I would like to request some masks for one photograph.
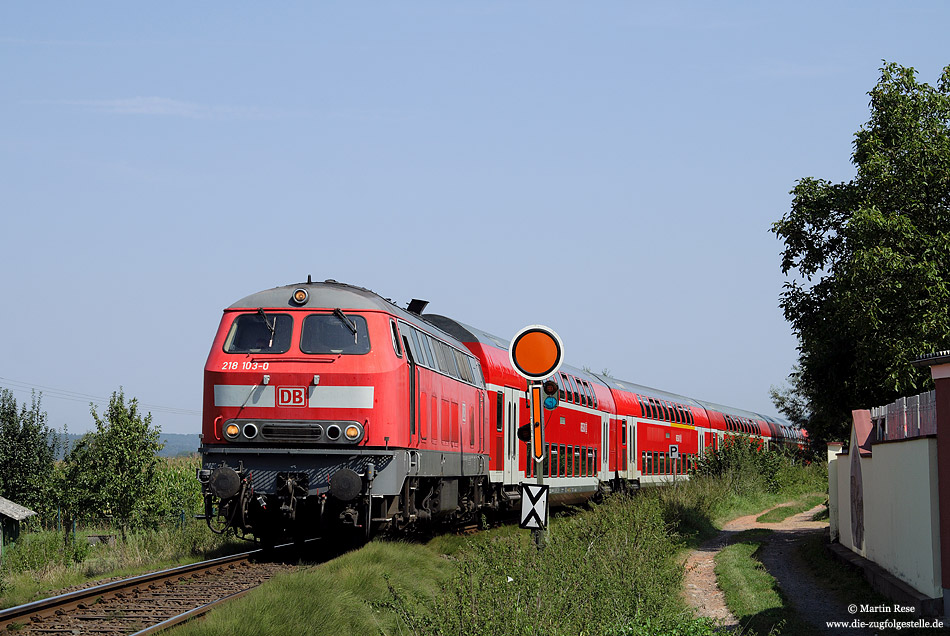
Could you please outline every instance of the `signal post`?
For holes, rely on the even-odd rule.
[[[530,422],[519,428],[518,437],[528,445],[531,452],[527,461],[543,462],[545,458],[544,410],[553,410],[558,404],[558,386],[554,380],[549,379],[561,366],[563,346],[559,337],[553,330],[541,325],[531,325],[518,332],[510,342],[509,355],[513,368],[528,381],[528,400],[530,404]],[[541,549],[548,518],[548,507],[547,502],[548,486],[544,485],[544,476],[540,470],[536,470],[536,486],[521,483],[522,509],[521,528],[532,529],[536,545]]]

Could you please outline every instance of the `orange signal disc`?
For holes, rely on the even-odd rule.
[[[559,337],[552,331],[543,326],[532,326],[523,330],[512,340],[510,352],[511,361],[520,374],[531,379],[539,379],[551,375],[560,365],[562,353],[562,348]]]

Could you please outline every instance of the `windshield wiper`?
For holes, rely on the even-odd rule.
[[[270,340],[268,346],[269,349],[273,346],[273,342],[275,335],[276,318],[273,325],[268,320],[267,316],[263,309],[264,308],[258,308],[257,314],[262,318],[270,333]]]
[[[333,311],[333,315],[340,319],[345,325],[354,335],[354,341],[355,343],[358,337],[357,332],[357,327],[353,321],[344,314],[340,308],[335,308]]]

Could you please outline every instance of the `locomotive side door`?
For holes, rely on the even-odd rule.
[[[519,465],[518,456],[520,443],[517,437],[519,405],[518,401],[520,392],[507,386],[504,390],[504,458],[504,484],[517,483],[519,475]]]

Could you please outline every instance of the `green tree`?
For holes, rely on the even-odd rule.
[[[885,62],[878,84],[870,91],[870,119],[855,135],[852,159],[858,173],[850,182],[834,183],[809,177],[796,182],[791,209],[771,230],[784,242],[782,272],[794,277],[786,283],[780,304],[799,341],[799,373],[784,397],[808,404],[810,437],[817,442],[847,436],[851,410],[881,405],[899,396],[930,389],[929,373],[913,368],[911,362],[924,353],[950,348],[950,179],[950,65],[944,69],[936,87],[918,82],[916,70]]]
[[[30,406],[24,403],[18,412],[16,400],[10,390],[3,388],[0,392],[0,495],[41,514],[49,513],[54,506],[54,491],[53,474],[57,437],[47,424],[47,414],[41,409],[41,395],[33,394]]]
[[[70,452],[65,461],[64,482],[68,507],[73,519],[90,521],[110,516],[124,534],[130,529],[147,525],[153,522],[146,513],[153,507],[156,474],[160,459],[155,455],[163,447],[159,440],[160,430],[151,426],[151,414],[140,415],[135,397],[126,404],[122,389],[112,395],[109,405],[101,417],[91,404],[91,412],[97,429],[83,436]]]

